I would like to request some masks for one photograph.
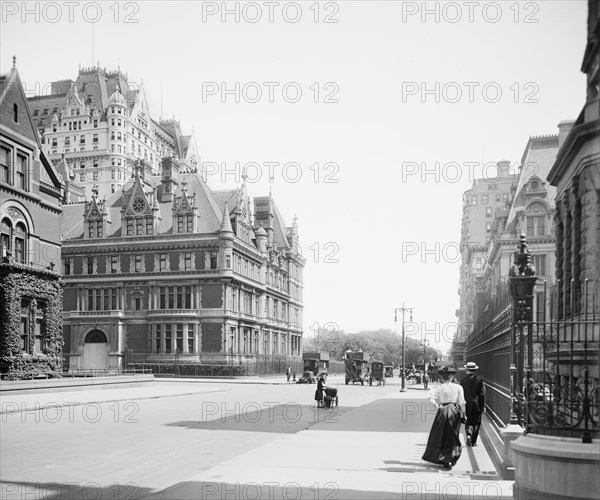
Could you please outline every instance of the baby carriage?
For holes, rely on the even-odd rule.
[[[331,387],[324,387],[324,407],[327,408],[338,407],[338,389]]]

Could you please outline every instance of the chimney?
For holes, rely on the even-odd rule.
[[[499,161],[497,164],[497,177],[499,178],[504,177],[508,177],[510,174],[510,161],[506,160],[502,160],[504,161]]]
[[[575,120],[562,120],[558,125],[559,132],[558,137],[558,146],[560,150],[565,140],[573,126],[574,126]]]

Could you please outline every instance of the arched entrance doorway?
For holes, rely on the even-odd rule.
[[[95,329],[87,333],[85,339],[83,357],[83,369],[108,369],[108,340],[105,334],[101,330]]]

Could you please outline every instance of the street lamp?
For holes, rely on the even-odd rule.
[[[409,308],[405,307],[403,302],[402,308],[394,308],[395,318],[395,324],[397,324],[397,314],[399,310],[402,314],[402,356],[401,379],[401,387],[400,392],[406,392],[405,379],[405,314],[407,311],[410,312],[410,320],[412,323],[412,314],[413,308]]]
[[[524,325],[532,321],[533,292],[537,280],[535,268],[531,265],[531,254],[527,247],[525,234],[521,234],[514,256],[514,263],[509,272],[509,288],[513,303],[513,313],[510,344],[510,369],[511,397],[512,401],[510,419],[510,424],[518,424],[523,416],[520,399],[522,393],[524,354],[525,349],[524,342]],[[528,365],[526,369],[528,381],[531,375],[532,349],[532,338],[531,331],[528,331],[528,346],[527,351]],[[519,347],[518,360],[516,354],[517,330],[519,335]]]

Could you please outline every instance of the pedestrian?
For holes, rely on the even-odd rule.
[[[317,385],[317,387],[315,393],[315,399],[317,402],[317,407],[323,407],[324,385],[324,379],[322,375],[318,380]]]
[[[461,455],[462,448],[460,440],[460,426],[464,419],[465,409],[464,392],[462,386],[451,382],[453,372],[447,367],[443,367],[439,372],[443,382],[438,386],[432,395],[432,401],[437,407],[437,412],[429,434],[427,445],[422,459],[436,464],[441,464],[447,469],[451,469],[456,463]]]
[[[473,372],[479,368],[476,363],[472,361],[463,366],[466,370],[466,374],[461,381],[464,392],[466,404],[466,436],[467,446],[476,446],[481,422],[482,414],[485,410],[485,386],[482,378]]]
[[[423,378],[424,390],[428,390],[429,379],[429,375],[427,371],[425,371],[423,375]]]
[[[286,370],[286,372],[287,382],[289,383],[291,375],[291,369],[289,365]]]

